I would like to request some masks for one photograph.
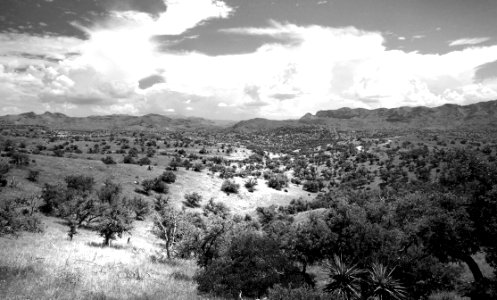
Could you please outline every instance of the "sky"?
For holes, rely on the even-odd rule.
[[[497,99],[497,0],[177,0],[0,0],[0,115],[28,112],[59,112],[72,116],[119,114],[143,115],[151,113],[201,117],[212,119],[237,120],[259,117],[274,119],[298,118],[309,112],[345,107],[374,109],[382,107],[419,106],[437,106],[450,103],[463,105]]]

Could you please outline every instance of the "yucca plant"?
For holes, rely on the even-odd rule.
[[[329,261],[325,264],[329,272],[330,281],[324,288],[325,291],[334,295],[336,299],[346,300],[357,299],[361,296],[360,291],[361,275],[365,272],[354,265],[349,265],[339,256],[335,255],[332,261]]]
[[[397,280],[393,277],[393,273],[395,268],[390,269],[382,264],[380,263],[374,263],[369,271],[369,277],[368,279],[371,290],[371,295],[370,299],[385,300],[403,300],[407,298],[407,294],[405,289],[403,285]]]

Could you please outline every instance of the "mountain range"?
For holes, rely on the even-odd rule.
[[[61,113],[56,113],[46,112],[42,114],[36,114],[31,112],[13,115],[0,116],[0,124],[21,125],[36,125],[43,126],[54,129],[81,130],[123,129],[134,130],[160,129],[163,130],[184,130],[204,128],[215,128],[228,124],[224,121],[216,121],[193,117],[184,117],[178,116],[172,117],[156,114],[149,114],[142,116],[120,115],[89,116],[87,117],[71,117]]]
[[[452,104],[447,104],[433,108],[421,106],[416,107],[382,108],[370,110],[361,108],[354,109],[348,108],[342,108],[335,110],[326,110],[318,111],[315,115],[308,113],[297,120],[275,121],[264,119],[254,119],[240,122],[234,125],[233,129],[237,131],[253,132],[263,130],[273,129],[282,127],[311,125],[332,126],[338,129],[348,130],[389,129],[431,129],[435,130],[458,129],[497,129],[497,100],[463,106]]]
[[[361,108],[354,109],[348,108],[342,108],[335,110],[325,110],[319,111],[315,114],[308,113],[299,119],[287,120],[271,120],[260,118],[252,119],[238,122],[216,121],[195,117],[167,116],[156,114],[150,114],[142,116],[120,115],[93,116],[83,117],[72,117],[59,113],[46,112],[42,114],[36,114],[31,112],[14,115],[0,116],[0,124],[21,125],[37,125],[57,129],[84,130],[112,129],[147,130],[153,129],[168,130],[180,130],[226,128],[231,131],[240,132],[247,132],[268,131],[284,127],[292,128],[304,126],[332,126],[338,129],[346,130],[391,129],[497,129],[497,100],[482,102],[464,106],[448,104],[433,108],[420,106],[416,107],[382,108],[370,110]]]

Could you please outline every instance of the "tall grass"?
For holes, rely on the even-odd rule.
[[[158,249],[155,243],[142,236],[133,236],[131,244],[126,243],[127,237],[115,243],[113,247],[98,247],[101,240],[96,233],[89,231],[82,231],[71,241],[67,240],[66,227],[54,219],[47,219],[47,230],[41,234],[24,233],[20,238],[0,237],[0,299],[165,299],[202,299],[197,294],[196,285],[192,279],[197,267],[193,261],[179,260],[167,264],[152,262],[151,255]],[[137,233],[147,231],[143,228],[138,228]],[[142,224],[138,227],[144,227],[149,224]]]

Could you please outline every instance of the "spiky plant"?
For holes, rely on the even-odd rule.
[[[365,272],[354,265],[349,265],[339,256],[335,255],[333,260],[327,262],[326,266],[329,272],[330,282],[325,286],[324,290],[333,295],[338,299],[346,300],[357,299],[360,297],[360,291],[361,275]]]
[[[369,283],[371,290],[371,298],[379,300],[403,300],[407,298],[407,294],[405,289],[403,285],[397,280],[393,277],[393,273],[395,268],[390,269],[382,264],[380,263],[374,263],[369,271]]]

